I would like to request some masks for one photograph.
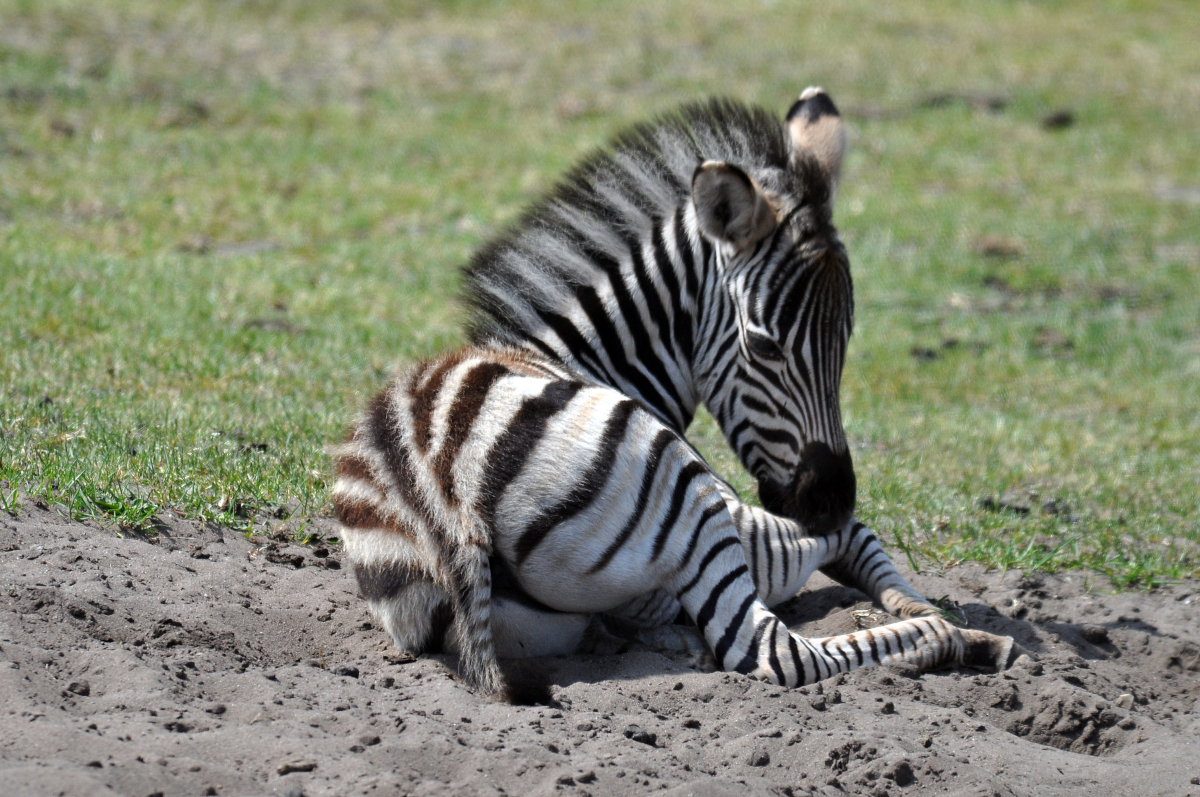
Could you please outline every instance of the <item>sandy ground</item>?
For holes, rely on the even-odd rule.
[[[542,795],[1021,795],[1200,795],[1200,584],[1188,583],[1148,593],[1106,594],[1085,578],[1005,575],[970,567],[912,577],[926,595],[956,600],[969,624],[1013,635],[1037,656],[1004,673],[953,671],[921,674],[905,668],[867,669],[806,689],[787,690],[727,673],[701,673],[650,650],[542,660],[554,683],[552,706],[516,707],[489,702],[467,690],[443,660],[398,657],[366,614],[336,546],[249,542],[239,534],[168,518],[154,542],[72,522],[28,504],[18,518],[0,515],[0,795]],[[882,621],[858,593],[822,582],[784,606],[781,613],[796,630],[820,636]]]

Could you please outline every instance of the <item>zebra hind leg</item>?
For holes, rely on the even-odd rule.
[[[669,593],[659,590],[634,599],[622,606],[601,614],[581,614],[555,611],[539,605],[502,575],[493,564],[492,628],[497,654],[502,660],[583,653],[598,655],[619,655],[629,651],[631,644],[639,644],[670,657],[682,656],[687,665],[707,672],[717,669],[704,639],[695,627],[673,623],[682,611],[679,603]]]
[[[711,672],[719,669],[703,636],[695,626],[676,622],[682,610],[678,601],[666,591],[657,590],[634,599],[602,615],[604,629],[611,639],[626,640],[646,647],[669,658],[682,662],[685,666],[705,672]]]
[[[572,654],[582,649],[589,640],[594,623],[592,615],[552,611],[533,605],[519,595],[495,591],[492,597],[491,615],[492,633],[497,654],[500,659],[518,659]]]
[[[712,653],[704,637],[695,626],[674,624],[656,627],[624,629],[618,632],[619,636],[646,647],[668,658],[681,663],[690,668],[703,672],[711,672],[721,669]]]
[[[592,615],[557,611],[542,604],[527,593],[501,558],[493,554],[489,560],[491,580],[491,619],[492,633],[497,654],[502,659],[517,659],[570,654],[581,650],[592,628],[596,625]]]
[[[450,596],[426,574],[412,567],[396,562],[377,562],[369,564],[355,564],[355,573],[360,592],[367,602],[369,609],[400,651],[414,654],[443,653],[452,640],[448,638],[454,617]]]

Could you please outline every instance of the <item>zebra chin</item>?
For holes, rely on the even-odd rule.
[[[773,514],[798,521],[810,535],[830,534],[844,528],[851,520],[856,502],[856,479],[849,450],[837,455],[823,442],[807,443],[802,451],[797,469],[790,483],[784,484],[768,477],[758,478],[759,496],[763,507]]]

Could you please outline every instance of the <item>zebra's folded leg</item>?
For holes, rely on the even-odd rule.
[[[703,636],[695,626],[672,624],[662,626],[636,629],[631,636],[632,640],[668,657],[682,662],[687,667],[703,672],[713,672],[721,669]]]
[[[871,530],[856,520],[852,520],[838,535],[842,537],[835,546],[835,559],[821,566],[821,572],[841,584],[860,590],[894,616],[904,619],[927,616],[941,616],[941,611],[922,595],[900,574]]]
[[[703,636],[695,626],[675,623],[682,610],[679,601],[665,590],[655,590],[601,615],[606,631],[617,638],[642,645],[670,658],[680,658],[687,667],[710,673],[719,669]]]
[[[617,655],[628,651],[631,643],[637,643],[658,651],[689,654],[701,661],[711,658],[704,639],[694,627],[649,623],[643,613],[648,608],[646,600],[638,599],[629,603],[643,609],[629,617],[622,616],[619,609],[610,614],[590,614],[559,612],[537,607],[518,596],[494,592],[492,602],[492,623],[493,637],[498,657],[502,659],[519,659],[580,653],[600,655]],[[668,593],[662,593],[654,600],[665,598],[659,606],[673,605],[674,611],[666,620],[674,619],[679,610],[678,604]]]
[[[938,615],[939,611],[901,576],[870,529],[853,520],[835,532],[812,536],[797,522],[742,503],[735,493],[725,485],[720,485],[723,498],[729,507],[760,596],[768,606],[775,606],[795,596],[818,568],[839,583],[862,591],[892,614],[902,619]]]
[[[607,617],[616,618],[635,627],[652,628],[672,624],[680,614],[682,608],[678,600],[667,591],[658,589],[640,596],[604,613]]]
[[[588,637],[593,616],[586,614],[559,612],[538,608],[517,597],[495,592],[492,597],[491,617],[493,640],[498,658],[513,659],[572,654],[579,651]]]

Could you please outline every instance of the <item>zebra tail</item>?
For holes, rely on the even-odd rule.
[[[454,626],[461,674],[467,682],[485,693],[515,705],[550,704],[552,699],[545,673],[526,663],[510,662],[503,668],[497,658],[491,623],[491,605],[492,587],[489,553],[483,545],[467,545],[458,553],[450,574],[449,592],[454,608]]]

